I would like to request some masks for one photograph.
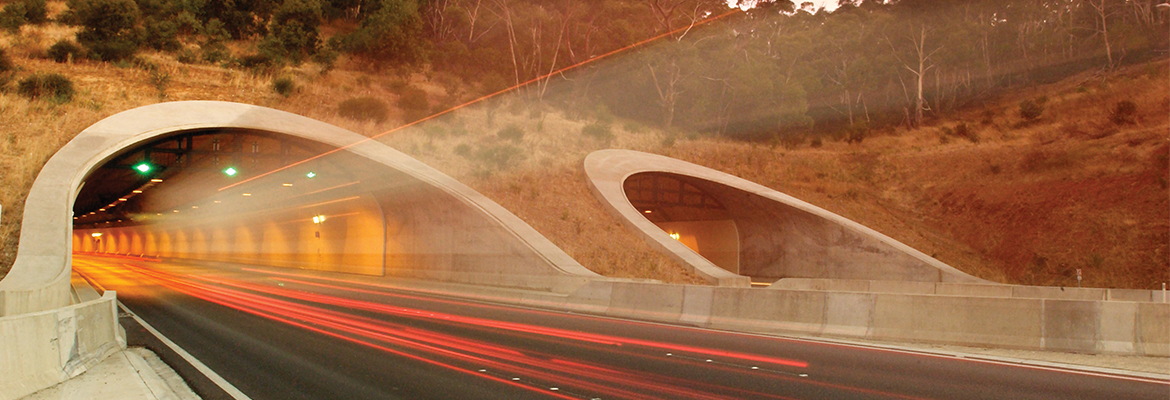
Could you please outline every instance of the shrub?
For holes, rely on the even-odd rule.
[[[178,39],[179,27],[175,22],[168,20],[157,20],[153,18],[149,18],[144,22],[145,32],[143,36],[143,44],[157,50],[166,51],[174,51],[180,49],[182,46]]]
[[[471,146],[465,143],[461,143],[455,147],[454,152],[458,155],[462,157],[466,158],[470,157],[471,153]]]
[[[475,157],[488,166],[497,170],[504,170],[510,168],[515,164],[523,160],[525,156],[522,149],[511,145],[496,145],[479,149]]]
[[[960,137],[964,138],[974,143],[979,143],[979,137],[975,132],[966,122],[960,122],[954,127],[953,131],[954,135]]]
[[[4,49],[0,48],[0,74],[12,71],[15,69],[13,62]]]
[[[19,3],[23,5],[24,11],[24,17],[27,22],[31,24],[42,24],[48,22],[48,12],[46,0],[24,0]]]
[[[867,122],[858,122],[849,127],[846,132],[846,141],[849,143],[862,143],[865,138],[869,135],[870,129]]]
[[[514,142],[518,142],[522,140],[524,133],[523,129],[514,124],[510,124],[505,127],[501,129],[497,132],[497,137],[501,140],[510,140]]]
[[[198,57],[192,49],[188,48],[184,48],[180,50],[176,58],[180,63],[187,64],[193,64],[198,62]]]
[[[272,86],[274,91],[279,94],[285,97],[289,97],[295,89],[295,83],[292,78],[288,77],[280,77],[273,80]]]
[[[811,148],[821,148],[823,145],[822,139],[819,137],[815,137],[811,139],[809,144]]]
[[[84,55],[84,49],[72,41],[68,40],[60,40],[49,47],[46,54],[53,60],[59,63],[63,63],[78,59]]]
[[[261,52],[263,53],[245,55],[239,59],[240,66],[249,69],[261,70],[275,65],[274,61],[268,54]]]
[[[388,117],[388,107],[386,103],[378,99],[371,97],[359,97],[346,100],[339,105],[338,112],[340,116],[359,121],[369,121],[384,122]]]
[[[102,61],[116,61],[130,58],[138,50],[137,35],[135,29],[140,14],[136,3],[132,0],[80,0],[70,3],[70,14],[83,29],[77,34],[78,41],[90,50],[91,55]]]
[[[1042,115],[1044,111],[1044,106],[1046,98],[1042,97],[1040,99],[1034,100],[1030,99],[1019,102],[1019,114],[1025,121],[1030,122],[1038,120]]]
[[[22,3],[11,3],[0,9],[0,27],[13,33],[19,33],[21,27],[28,22],[25,16],[26,11]]]
[[[262,52],[276,59],[291,61],[295,64],[299,64],[305,59],[315,54],[320,43],[318,27],[322,21],[321,3],[316,0],[284,0],[273,15],[269,25],[269,32],[260,45]]]
[[[1120,125],[1134,123],[1134,118],[1137,112],[1137,105],[1133,102],[1128,100],[1124,100],[1117,103],[1111,112],[1111,119],[1115,124]]]
[[[581,132],[583,136],[589,137],[603,142],[607,143],[614,139],[615,137],[609,125],[598,122],[594,122],[583,127]]]
[[[401,89],[400,96],[397,102],[398,107],[404,111],[404,117],[408,123],[426,117],[430,107],[426,92],[416,87],[408,85]]]
[[[34,75],[24,79],[19,82],[18,90],[20,94],[31,99],[35,99],[46,98],[52,101],[61,103],[70,101],[74,93],[73,83],[65,76],[58,74],[48,74],[44,75]]]

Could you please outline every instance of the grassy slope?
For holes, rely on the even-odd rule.
[[[590,269],[608,275],[694,283],[696,279],[673,262],[654,252],[603,211],[588,191],[580,162],[592,150],[609,147],[655,152],[725,171],[776,189],[863,223],[970,273],[996,281],[1035,284],[1075,284],[1073,270],[1083,268],[1087,286],[1152,288],[1170,275],[1170,191],[1167,187],[1167,136],[1170,131],[1170,89],[1165,62],[1128,69],[1107,77],[1087,75],[1004,98],[1002,102],[956,117],[974,126],[980,142],[942,137],[939,128],[955,124],[950,119],[920,130],[885,132],[858,145],[830,142],[819,148],[788,149],[702,138],[672,140],[664,132],[618,121],[611,125],[615,138],[607,141],[581,135],[581,128],[592,121],[572,119],[553,109],[531,109],[518,100],[504,100],[464,110],[435,121],[388,134],[379,139],[461,180],[516,213]],[[72,33],[67,28],[26,26],[21,35],[0,37],[21,69],[20,78],[34,72],[59,72],[72,78],[80,91],[75,100],[62,106],[26,100],[11,92],[0,93],[0,167],[7,171],[0,186],[4,217],[0,223],[0,275],[5,274],[14,257],[24,196],[41,166],[54,151],[87,126],[112,113],[160,101],[207,99],[234,101],[277,108],[329,122],[369,136],[389,131],[399,122],[364,123],[338,118],[335,105],[344,98],[369,95],[394,103],[396,78],[368,75],[348,68],[344,60],[335,71],[322,75],[310,67],[281,72],[296,79],[300,88],[288,99],[271,92],[270,77],[175,62],[170,55],[146,54],[171,77],[161,92],[145,70],[85,62],[67,66],[36,58],[49,44]],[[1042,94],[1050,98],[1044,119],[1023,127],[1015,113],[1018,99]],[[502,170],[492,167],[479,151],[504,145],[519,147],[524,155]],[[1137,124],[1121,126],[1110,124],[1107,109],[1123,98],[1138,103]],[[513,124],[526,132],[520,141],[498,140],[496,131]],[[437,99],[445,93],[416,75],[414,81]]]

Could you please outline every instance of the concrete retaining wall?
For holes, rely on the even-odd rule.
[[[117,304],[114,291],[107,291],[101,298],[86,302],[49,311],[0,318],[0,337],[6,342],[0,348],[0,393],[0,400],[16,399],[57,384],[79,374],[114,352],[126,347],[125,334],[117,323]]]
[[[618,317],[688,324],[709,328],[770,333],[795,333],[875,340],[931,343],[1100,354],[1119,354],[1170,357],[1170,304],[1098,300],[1070,300],[918,294],[835,292],[818,290],[760,289],[676,285],[629,282],[592,282],[565,299],[566,309],[576,304],[589,304],[583,310]],[[607,304],[603,299],[606,294],[611,295]]]
[[[816,290],[856,292],[915,294],[931,294],[957,296],[1047,299],[1128,301],[1135,302],[1164,302],[1162,290],[1154,290],[1053,287],[971,283],[885,281],[873,280],[786,278],[771,284],[770,289],[799,290]]]

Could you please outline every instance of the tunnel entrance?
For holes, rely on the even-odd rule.
[[[717,199],[680,176],[660,173],[643,173],[630,176],[624,183],[624,190],[631,203],[642,215],[664,231],[672,238],[682,243],[717,266],[734,273],[741,274],[739,233],[736,222],[725,206]]]
[[[375,275],[383,275],[384,226],[381,206],[370,192],[372,187],[383,187],[403,174],[331,146],[293,136],[245,129],[204,129],[174,133],[124,150],[89,172],[73,205],[74,251],[196,259]]]

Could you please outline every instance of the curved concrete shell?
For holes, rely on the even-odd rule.
[[[770,282],[789,277],[940,282],[977,282],[981,281],[874,230],[790,196],[728,174],[679,160],[657,155],[627,150],[601,150],[586,156],[585,170],[594,194],[609,211],[654,247],[692,269],[697,274],[719,285],[748,286],[749,278],[758,282]]]
[[[56,309],[70,304],[71,247],[74,243],[71,210],[81,186],[91,172],[125,150],[154,139],[178,133],[206,129],[238,129],[288,135],[339,148],[409,177],[413,184],[410,201],[428,206],[415,213],[438,213],[443,215],[416,216],[420,224],[451,224],[465,228],[492,227],[471,238],[455,236],[441,245],[474,247],[464,259],[445,257],[442,279],[465,274],[480,282],[549,289],[551,285],[572,286],[600,276],[586,269],[520,219],[474,190],[406,155],[355,133],[309,118],[258,106],[214,101],[189,101],[156,104],[119,113],[92,125],[67,144],[48,161],[35,181],[27,199],[17,257],[13,268],[0,284],[0,317]],[[472,256],[488,252],[505,253],[485,265],[474,264]],[[506,282],[515,273],[517,280],[530,279],[524,282]],[[427,202],[427,195],[442,201]]]

